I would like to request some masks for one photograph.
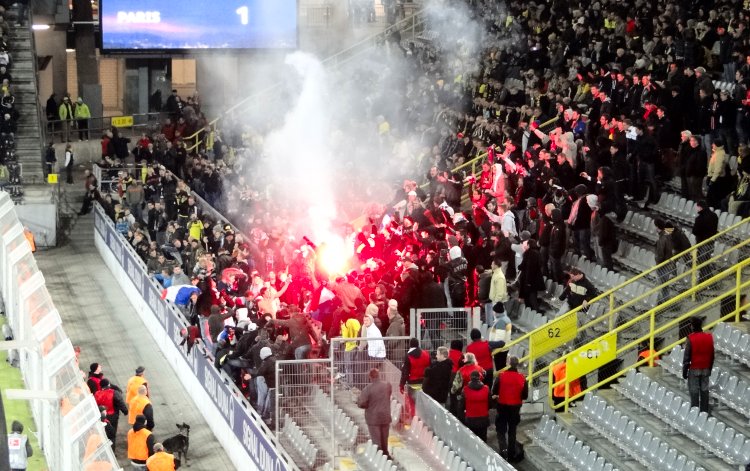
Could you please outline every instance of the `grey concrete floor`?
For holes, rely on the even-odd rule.
[[[146,367],[145,375],[150,386],[156,425],[154,430],[157,440],[162,440],[178,433],[175,424],[185,422],[191,425],[189,459],[184,469],[220,471],[236,469],[205,422],[196,406],[165,359],[100,257],[94,245],[93,215],[87,215],[78,219],[68,241],[61,247],[40,251],[35,254],[38,266],[44,275],[49,292],[63,320],[63,327],[73,343],[81,348],[80,363],[83,370],[88,372],[88,365],[93,362],[101,363],[106,377],[123,389],[137,366],[142,365]],[[116,454],[122,466],[129,470],[126,449],[127,417],[120,416],[116,448]]]

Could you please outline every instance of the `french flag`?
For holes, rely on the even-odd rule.
[[[193,293],[200,295],[201,290],[195,286],[191,285],[174,285],[161,291],[161,298],[165,300],[170,301],[177,305],[188,305],[190,301],[190,298]]]

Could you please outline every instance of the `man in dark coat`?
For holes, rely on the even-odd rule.
[[[696,205],[697,215],[692,229],[692,233],[696,239],[696,246],[709,239],[718,233],[718,217],[708,206],[706,200],[700,199]],[[710,259],[713,252],[714,246],[714,242],[710,242],[698,247],[697,263],[700,264]],[[709,265],[699,268],[699,282],[706,281],[711,275],[711,271]]]
[[[365,418],[371,438],[374,444],[381,449],[385,456],[389,456],[388,447],[388,439],[391,420],[391,414],[390,405],[392,390],[391,384],[381,380],[379,370],[374,368],[369,371],[370,383],[361,392],[357,400],[357,404],[360,408],[365,409]]]
[[[536,241],[532,239],[525,242],[526,246],[522,262],[519,266],[520,273],[518,279],[519,293],[519,297],[524,300],[525,304],[536,311],[542,313],[538,298],[538,291],[545,288],[541,267],[542,263],[541,255],[538,249]]]
[[[449,359],[447,347],[441,346],[437,348],[436,356],[436,360],[425,370],[422,390],[426,394],[445,407],[452,382],[452,376],[453,362]]]

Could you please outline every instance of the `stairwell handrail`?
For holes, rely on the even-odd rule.
[[[685,342],[685,337],[657,350],[654,347],[654,339],[657,335],[683,322],[702,311],[707,307],[720,302],[727,296],[735,295],[735,307],[731,312],[704,326],[705,331],[719,323],[734,318],[738,323],[742,307],[740,303],[740,294],[742,290],[750,287],[750,280],[741,283],[741,270],[750,265],[750,259],[746,259],[700,283],[694,287],[653,308],[608,332],[599,338],[621,332],[639,322],[650,320],[650,328],[648,333],[617,348],[615,355],[626,352],[649,339],[649,349],[651,353],[646,357],[618,370],[595,384],[569,397],[570,391],[570,383],[578,378],[570,378],[570,374],[555,383],[552,367],[570,358],[575,352],[568,353],[552,361],[549,366],[548,397],[551,401],[553,388],[565,385],[565,398],[556,405],[550,405],[555,409],[563,408],[567,412],[569,404],[589,392],[595,390],[628,372],[632,369],[642,366],[653,366],[657,357],[670,350],[676,346]],[[725,292],[712,296],[710,300],[697,306],[664,324],[655,327],[655,315],[666,306],[672,306],[679,302],[695,295],[698,291],[706,288],[728,277],[735,277],[735,285]],[[592,339],[591,344],[599,339]]]
[[[716,241],[742,226],[750,223],[750,218],[746,218],[720,232],[712,237],[685,250],[663,262],[594,297],[587,305],[609,298],[610,309],[591,321],[579,327],[577,331],[581,331],[608,318],[611,324],[614,315],[626,308],[652,295],[675,281],[688,275],[692,276],[690,292],[695,294],[697,288],[704,283],[696,283],[697,279],[695,274],[699,268],[705,267],[732,252],[750,244],[750,239],[745,239],[733,246],[729,247],[721,254],[699,263],[697,259],[698,248],[712,246]],[[692,259],[692,270],[674,276],[667,281],[626,302],[615,307],[615,293],[622,290],[628,285],[645,278],[661,269],[685,259],[686,255]],[[548,328],[547,323],[523,335],[504,346],[493,351],[493,355],[510,349],[530,340],[532,336],[541,334]],[[556,318],[555,320],[574,316],[587,308],[583,306],[579,306]],[[530,380],[546,372],[551,366],[547,365],[536,372],[529,366],[529,376]],[[532,361],[548,353],[535,356],[533,351],[530,352],[519,360],[523,362]],[[614,327],[610,325],[610,330]]]
[[[33,70],[33,87],[36,104],[36,111],[38,119],[39,139],[39,156],[42,167],[44,170],[46,164],[42,149],[42,143],[47,142],[46,131],[42,111],[42,107],[39,98],[39,88],[38,90],[39,75],[38,64],[36,52],[35,36],[32,30],[30,32],[31,59]],[[27,17],[28,25],[33,25],[33,17],[32,8],[27,8]]]
[[[366,44],[376,43],[380,40],[387,37],[395,31],[411,23],[412,29],[422,23],[422,15],[424,8],[415,12],[411,15],[375,34],[367,37],[351,46],[338,52],[322,61],[324,65],[331,65],[338,66],[347,62],[357,55],[350,56],[347,60],[338,60],[343,56]],[[208,128],[214,128],[217,123],[224,117],[253,100],[270,93],[282,86],[278,83],[251,94],[224,111],[218,116],[208,123]],[[205,129],[204,128],[197,131],[193,134],[183,139],[187,142],[196,141],[187,147],[189,152],[199,146],[201,136]]]

